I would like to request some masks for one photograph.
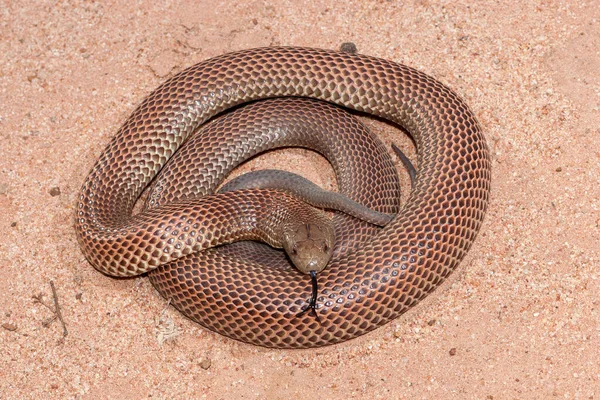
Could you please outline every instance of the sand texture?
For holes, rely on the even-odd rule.
[[[3,1],[0,10],[0,399],[177,399],[182,398],[231,399],[599,399],[600,390],[600,9],[599,1],[386,1],[382,0],[314,1],[184,1],[58,1]],[[241,344],[203,329],[168,306],[145,277],[118,280],[101,275],[83,258],[74,235],[73,218],[78,190],[95,159],[136,105],[159,84],[188,65],[229,51],[260,46],[289,45],[334,48],[347,41],[355,42],[360,52],[404,63],[430,74],[460,93],[477,115],[487,137],[493,160],[493,194],[485,223],[471,251],[450,279],[419,305],[388,325],[360,338],[336,346],[304,351],[278,351]],[[303,173],[325,187],[332,187],[332,175],[322,173],[328,164],[307,151],[293,150],[259,158],[245,169],[277,165]],[[414,156],[409,140],[381,122],[364,119],[388,144],[392,139]],[[55,314],[52,280],[68,335]]]

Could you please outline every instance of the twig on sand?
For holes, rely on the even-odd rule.
[[[58,300],[58,298],[55,286],[53,281],[51,279],[50,284],[52,290],[55,307],[55,313],[60,321],[63,328],[63,337],[66,337],[68,334],[67,328],[63,318],[60,306]]]
[[[42,294],[34,295],[33,298],[38,302],[43,305],[51,311],[55,315],[47,321],[42,322],[42,325],[46,327],[48,326],[57,319],[60,321],[63,329],[63,337],[66,337],[68,334],[65,321],[64,321],[61,310],[55,285],[51,279],[50,284],[53,296],[54,307],[46,303],[43,299]]]

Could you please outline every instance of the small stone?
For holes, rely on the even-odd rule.
[[[341,52],[345,52],[353,54],[357,52],[357,45],[351,42],[345,42],[340,46],[340,50]]]
[[[562,167],[558,167],[554,170],[557,172],[561,172],[562,171]]]
[[[430,326],[433,326],[436,322],[436,320],[434,319],[431,320],[427,322],[429,323],[426,323]]]
[[[457,350],[455,349],[457,348],[451,348],[449,351],[449,355],[452,356],[456,355]]]
[[[17,330],[17,326],[13,324],[9,323],[3,323],[1,327],[7,330],[12,332]]]
[[[17,226],[17,222],[13,222],[9,225],[12,227],[16,227]]]
[[[199,363],[199,365],[202,369],[207,370],[209,369],[212,363],[210,359],[206,358]]]
[[[61,193],[60,188],[58,187],[54,187],[50,189],[49,194],[54,197],[60,195]]]

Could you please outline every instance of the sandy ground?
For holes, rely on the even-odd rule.
[[[168,1],[94,2],[76,1],[4,1],[0,9],[0,398],[161,398],[256,399],[319,398],[596,399],[600,397],[600,271],[600,163],[599,130],[600,82],[600,8],[596,1],[534,1],[522,6],[513,1],[337,1],[191,1],[174,6]],[[168,76],[193,63],[232,50],[269,45],[295,45],[336,48],[344,41],[354,41],[361,52],[402,62],[429,73],[461,93],[479,117],[493,154],[493,194],[488,216],[474,246],[453,277],[416,308],[379,330],[341,345],[308,351],[277,351],[241,344],[207,331],[170,309],[145,278],[118,281],[101,275],[88,264],[80,252],[72,228],[73,209],[80,184],[103,147],[140,100]],[[331,179],[317,174],[322,164],[308,164],[314,157],[297,150],[278,157],[323,184]],[[54,282],[68,332],[65,338],[59,320],[52,320],[53,299],[50,281]]]

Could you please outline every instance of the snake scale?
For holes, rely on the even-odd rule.
[[[83,253],[93,266],[108,276],[134,276],[150,271],[150,277],[162,294],[173,298],[179,309],[208,328],[238,340],[269,347],[292,348],[316,347],[345,341],[375,329],[402,314],[438,286],[459,265],[479,231],[488,204],[491,170],[488,151],[481,129],[471,110],[455,93],[436,80],[410,67],[365,55],[307,48],[271,47],[229,53],[195,64],[169,79],[148,96],[129,117],[101,155],[83,185],[78,202],[75,229]],[[138,213],[133,212],[138,197],[185,140],[203,123],[225,110],[249,101],[284,96],[311,97],[385,119],[406,128],[414,140],[417,150],[418,175],[409,198],[392,221],[360,248],[334,259],[320,275],[319,322],[309,313],[297,316],[308,296],[309,287],[290,271],[246,266],[230,254],[217,254],[208,265],[203,250],[223,241],[255,239],[235,215],[242,210],[270,214],[270,199],[282,194],[275,190],[244,190],[163,204]],[[182,266],[184,261],[196,263],[193,268]],[[298,201],[289,195],[288,202]]]

